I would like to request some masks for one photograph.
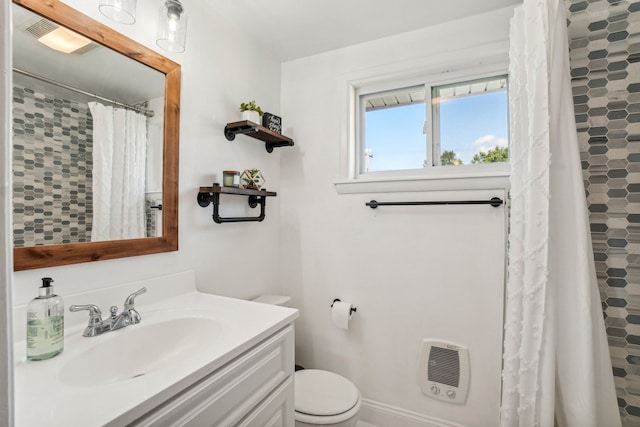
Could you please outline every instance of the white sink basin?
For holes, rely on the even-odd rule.
[[[190,272],[73,295],[65,295],[65,305],[93,303],[101,307],[108,307],[145,285],[150,291],[139,299],[138,310],[142,317],[141,323],[92,337],[83,337],[82,332],[87,324],[87,313],[65,313],[65,351],[49,360],[26,361],[26,343],[23,338],[15,342],[15,394],[15,425],[22,427],[40,426],[55,427],[81,426],[86,427],[116,427],[127,425],[226,364],[293,321],[297,315],[296,310],[201,293],[195,290],[195,276]],[[26,321],[26,306],[20,306],[19,311],[18,330],[22,330]]]
[[[220,333],[220,326],[213,320],[205,318],[186,317],[172,319],[149,324],[144,322],[94,337],[82,338],[92,345],[88,349],[68,359],[60,369],[59,380],[71,386],[87,386],[102,385],[130,380],[170,366],[178,360],[187,358],[201,347],[201,342],[215,339]]]

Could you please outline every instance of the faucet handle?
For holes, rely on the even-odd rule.
[[[99,335],[103,331],[104,325],[101,312],[98,306],[91,304],[85,305],[72,305],[68,308],[71,312],[75,312],[85,310],[89,310],[89,320],[88,324],[83,333],[83,336],[88,337]]]
[[[124,306],[125,310],[129,310],[133,308],[135,304],[135,297],[147,292],[147,289],[148,288],[144,287],[139,290],[133,293],[126,298]]]
[[[97,305],[91,304],[85,305],[71,305],[68,311],[75,312],[86,310],[90,311],[89,312],[89,325],[94,326],[102,322],[102,315],[101,311]]]
[[[124,311],[129,314],[130,324],[137,324],[141,322],[141,317],[139,313],[135,308],[135,297],[147,292],[147,288],[144,287],[139,290],[128,296],[125,301],[124,307]]]

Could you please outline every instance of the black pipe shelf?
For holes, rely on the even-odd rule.
[[[237,134],[243,134],[262,141],[265,142],[265,148],[268,153],[274,152],[272,148],[290,146],[294,146],[294,141],[288,137],[272,131],[265,127],[250,121],[245,120],[243,121],[229,123],[225,126],[224,133],[225,136],[228,141],[234,141]]]
[[[265,217],[266,201],[266,197],[275,197],[278,193],[264,190],[246,189],[235,187],[225,187],[215,183],[210,187],[200,187],[197,199],[199,206],[206,207],[213,203],[213,219],[217,224],[236,222],[259,222],[263,221]],[[260,215],[253,217],[221,217],[219,213],[220,198],[220,194],[248,196],[248,203],[251,208],[260,207]]]

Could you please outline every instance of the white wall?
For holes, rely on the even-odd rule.
[[[200,1],[185,1],[189,16],[187,52],[168,56],[183,66],[180,168],[180,252],[14,273],[14,304],[23,304],[35,295],[40,276],[53,276],[60,295],[192,269],[196,271],[199,289],[223,295],[249,297],[265,292],[289,292],[303,312],[297,326],[297,361],[305,366],[331,369],[353,379],[367,399],[416,413],[472,425],[496,425],[499,398],[505,227],[504,210],[485,207],[383,208],[373,211],[363,206],[366,200],[419,200],[429,198],[504,196],[500,189],[450,194],[425,193],[337,195],[333,183],[339,176],[341,109],[342,95],[337,84],[344,74],[421,61],[439,59],[437,54],[506,39],[510,9],[283,64],[259,49],[237,28]],[[259,223],[216,225],[211,218],[211,208],[201,209],[195,202],[198,187],[221,179],[221,170],[253,168],[261,168],[267,179],[267,188],[278,191],[278,197],[268,200],[266,221]],[[471,391],[466,406],[452,406],[421,396],[416,375],[419,344],[423,338],[448,339],[468,346],[471,357]],[[236,119],[238,102],[254,99],[266,110],[281,114],[286,128],[297,144],[268,154],[259,142],[240,136],[228,143],[222,133],[225,123]],[[138,22],[132,26],[115,25],[99,14],[95,2],[68,0],[69,4],[155,50],[156,1],[138,1]],[[348,333],[331,326],[329,305],[335,296],[358,304],[358,312]],[[246,200],[225,199],[222,213],[244,212]]]
[[[14,304],[22,304],[36,295],[40,277],[51,276],[55,279],[56,291],[62,295],[112,284],[124,283],[190,269],[196,270],[198,286],[201,290],[227,296],[248,297],[275,290],[278,279],[277,257],[279,245],[278,198],[270,198],[267,204],[267,218],[261,223],[229,224],[216,225],[211,218],[212,207],[202,208],[197,205],[196,198],[199,187],[222,181],[222,170],[229,169],[241,170],[254,167],[262,170],[267,180],[266,188],[278,191],[280,186],[279,160],[281,153],[278,149],[269,155],[265,150],[264,143],[239,135],[234,142],[228,142],[223,135],[225,123],[240,120],[239,102],[255,99],[264,110],[280,113],[280,63],[269,54],[258,49],[254,41],[248,39],[239,27],[225,20],[204,2],[188,0],[184,2],[188,15],[188,35],[186,53],[170,54],[159,49],[155,44],[158,1],[152,0],[138,1],[137,22],[130,26],[113,23],[98,13],[96,1],[68,0],[69,5],[182,64],[179,226],[179,251],[168,253],[15,273]],[[223,197],[222,215],[257,214],[247,207],[247,197]]]
[[[0,321],[5,327],[0,329],[0,426],[13,426],[13,373],[12,318],[11,314],[12,298],[12,239],[4,239],[0,245]],[[0,106],[0,126],[4,143],[0,152],[0,177],[1,181],[0,190],[0,229],[5,236],[9,236],[11,232],[11,213],[8,207],[12,201],[11,184],[11,146],[8,142],[10,139],[11,119],[9,102],[3,101],[10,99],[11,65],[11,50],[8,37],[3,37],[0,46]],[[0,0],[0,20],[3,28],[8,28],[10,23],[10,2],[6,0]]]
[[[368,194],[337,194],[334,184],[341,176],[342,127],[346,88],[344,76],[369,75],[402,69],[409,72],[418,64],[432,64],[437,67],[442,57],[456,58],[456,51],[481,50],[486,44],[504,46],[501,56],[505,62],[511,8],[471,18],[282,64],[282,97],[284,124],[295,135],[296,147],[283,153],[281,168],[281,277],[301,312],[296,335],[297,362],[303,366],[329,369],[345,375],[357,384],[370,408],[378,404],[393,406],[408,418],[422,419],[424,423],[434,418],[475,426],[498,426],[500,389],[503,295],[505,260],[505,209],[485,206],[396,207],[369,209],[364,205],[367,200],[425,200],[505,197],[504,187],[489,190]],[[423,338],[450,340],[468,347],[471,359],[471,387],[467,403],[461,406],[438,402],[421,394],[417,377],[419,349]],[[359,306],[348,332],[333,327],[330,320],[330,302],[337,297]]]

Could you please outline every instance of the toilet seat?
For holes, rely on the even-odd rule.
[[[312,424],[333,424],[345,421],[357,414],[361,403],[360,394],[356,386],[344,377],[329,371],[310,369],[306,369],[295,372],[295,416],[296,420]]]

